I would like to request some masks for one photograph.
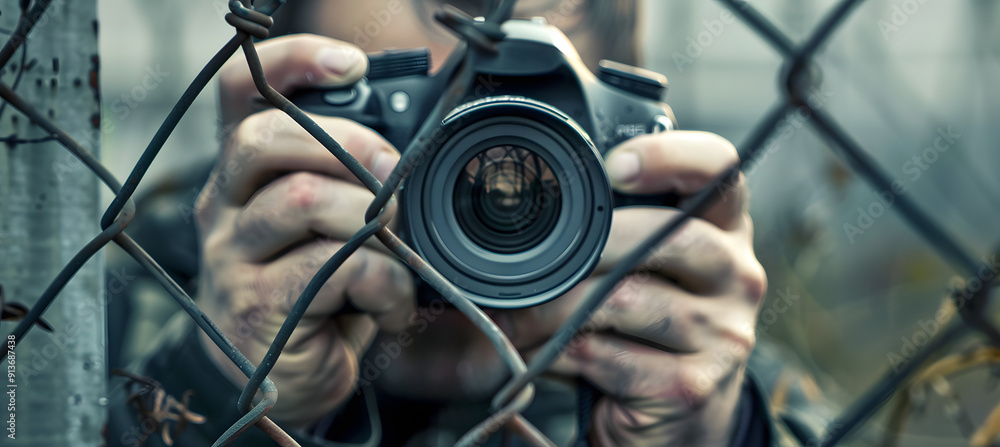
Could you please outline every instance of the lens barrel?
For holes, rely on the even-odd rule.
[[[406,239],[421,256],[480,305],[501,308],[516,308],[539,304],[559,296],[588,275],[596,265],[609,233],[612,207],[612,193],[598,150],[582,128],[566,115],[548,104],[522,97],[504,96],[482,99],[458,107],[443,120],[441,137],[416,150],[426,150],[428,158],[414,167],[401,192]]]

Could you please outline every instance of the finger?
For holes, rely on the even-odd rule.
[[[598,389],[631,407],[645,409],[648,416],[670,417],[662,411],[675,411],[683,413],[702,406],[710,395],[721,393],[731,393],[740,376],[748,353],[738,353],[734,355],[723,351],[686,355],[663,353],[607,334],[592,334],[578,338],[577,342],[566,350],[554,372],[561,374],[579,375],[585,378]]]
[[[361,78],[367,70],[367,58],[360,48],[348,43],[320,36],[300,34],[273,38],[255,46],[268,83],[278,92],[286,95],[297,89],[309,87],[332,87],[352,84]],[[234,57],[224,65],[220,73],[220,96],[224,126],[237,122],[261,108],[262,97],[256,88],[244,57]]]
[[[723,232],[712,224],[693,218],[676,235],[646,258],[612,293],[588,324],[592,330],[612,330],[632,335],[682,352],[699,351],[709,339],[699,333],[717,331],[727,337],[734,334],[728,328],[750,328],[757,308],[766,291],[766,277],[750,246],[741,237]],[[515,346],[526,350],[543,343],[556,331],[609,270],[619,264],[636,243],[677,211],[637,208],[616,211],[611,236],[598,266],[589,278],[558,299],[532,308],[510,311],[495,317],[504,324]],[[631,309],[622,315],[609,311],[609,309]]]
[[[687,353],[704,352],[721,343],[738,344],[745,350],[751,349],[756,339],[752,330],[757,310],[755,305],[745,300],[735,299],[737,295],[717,300],[707,300],[687,292],[670,283],[653,278],[633,275],[621,283],[608,297],[596,311],[584,329],[593,328],[590,332],[610,329],[616,335],[653,348],[670,352]]]
[[[735,328],[752,328],[756,308],[750,304],[739,304],[726,300],[706,300],[691,294],[673,284],[654,278],[633,275],[621,282],[578,330],[579,334],[610,333],[663,352],[686,353],[701,352],[721,340],[735,340],[747,345],[753,344],[753,334]],[[511,337],[516,346],[528,351],[544,343],[558,330],[575,310],[582,298],[593,292],[597,279],[591,279],[559,299],[534,308],[512,312],[506,325],[513,328]]]
[[[606,157],[607,170],[614,188],[624,193],[645,194],[672,192],[684,196],[689,196],[709,185],[728,168],[738,162],[738,155],[734,146],[723,138],[707,132],[675,131],[633,138],[613,149]],[[727,230],[740,227],[743,222],[742,215],[745,211],[749,196],[741,173],[735,178],[715,186],[723,197],[703,215],[705,219]]]
[[[363,187],[320,174],[299,171],[282,177],[272,182],[257,192],[236,216],[233,225],[233,248],[241,251],[243,259],[253,262],[259,262],[298,242],[318,237],[346,241],[364,226],[363,214],[375,195]],[[365,242],[371,247],[389,252],[384,246],[373,239]]]
[[[750,234],[727,232],[699,218],[691,218],[670,237],[650,253],[634,271],[636,275],[646,275],[659,276],[694,294],[702,296],[738,298],[740,305],[748,304],[755,308],[759,305],[767,289],[767,279],[763,268],[755,256]],[[599,263],[593,275],[603,274],[622,261],[638,243],[678,214],[678,210],[645,208],[615,210],[611,233]],[[750,233],[752,228],[747,216],[746,232]]]
[[[579,334],[616,332],[652,347],[671,352],[694,352],[699,350],[709,336],[708,308],[705,302],[666,282],[649,278],[639,279],[630,276],[619,285],[578,329]],[[599,279],[591,278],[559,299],[534,308],[512,312],[507,325],[514,328],[514,343],[527,350],[546,342],[554,333],[560,329],[582,300],[596,288]]]
[[[334,155],[284,113],[276,110],[268,110],[254,115],[244,120],[229,140],[222,161],[217,165],[212,177],[206,187],[215,187],[233,205],[242,206],[257,189],[272,180],[289,172],[300,171],[317,172],[359,184],[360,180]],[[399,160],[399,154],[387,141],[370,129],[343,118],[312,116],[314,120],[335,140],[363,166],[381,180],[386,179]]]
[[[405,267],[397,260],[391,257],[362,247],[349,257],[344,262],[322,286],[305,314],[306,318],[327,318],[342,308],[348,298],[356,308],[371,315],[380,327],[389,331],[400,331],[408,326],[407,320],[415,308],[414,287],[411,277]],[[256,294],[267,297],[290,309],[319,269],[344,243],[323,239],[318,239],[295,249],[263,267],[255,286]]]
[[[320,415],[333,410],[337,405],[347,399],[360,370],[358,358],[363,354],[356,343],[358,335],[345,336],[345,328],[327,320],[316,324],[304,324],[297,327],[285,347],[272,373],[276,386],[282,387],[284,399],[294,403],[309,402],[309,405],[287,405],[279,411],[283,421],[297,422],[306,427]],[[270,345],[269,339],[261,348]]]
[[[638,269],[664,277],[693,292],[706,295],[717,294],[726,290],[735,273],[738,260],[745,256],[748,249],[744,240],[724,231],[702,219],[691,218],[647,256]],[[679,215],[681,211],[659,208],[627,208],[614,211],[611,230],[600,261],[593,274],[602,274],[609,271],[621,262],[639,244],[672,219]]]
[[[684,356],[662,352],[607,334],[588,334],[576,337],[566,349],[553,368],[556,373],[583,376],[604,393],[623,399],[646,397],[656,395],[666,399],[671,383],[676,380]]]

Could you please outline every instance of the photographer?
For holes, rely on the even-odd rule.
[[[595,446],[766,446],[780,443],[762,392],[746,375],[746,363],[755,344],[756,315],[766,290],[766,278],[752,248],[752,223],[747,211],[748,192],[742,181],[702,217],[691,219],[640,266],[643,274],[627,277],[596,312],[589,331],[578,336],[537,386],[536,397],[524,416],[560,445],[583,441]],[[493,346],[457,309],[416,308],[415,286],[407,267],[373,238],[347,260],[321,289],[270,374],[281,396],[268,415],[305,445],[364,441],[376,428],[365,395],[377,396],[383,445],[449,445],[488,414],[488,401],[509,377]],[[197,287],[197,303],[251,362],[258,364],[309,278],[360,226],[373,195],[328,151],[279,110],[263,110],[244,58],[237,54],[220,73],[223,150],[195,206],[201,256]],[[434,0],[381,0],[365,2],[294,1],[283,7],[271,34],[286,33],[256,45],[269,83],[285,96],[309,87],[347,86],[366,74],[366,53],[389,48],[427,47],[439,65],[457,42],[430,18],[441,2]],[[170,322],[156,352],[135,371],[156,380],[176,399],[192,389],[187,409],[207,418],[176,433],[176,445],[209,445],[239,416],[234,403],[247,378],[185,315]],[[702,132],[674,131],[635,137],[619,145],[604,157],[613,188],[632,194],[673,193],[685,199],[738,160],[734,146],[719,136]],[[595,272],[565,295],[537,307],[486,311],[529,360],[601,277],[635,246],[679,212],[668,208],[635,207],[614,210],[609,239]],[[591,0],[522,0],[515,11],[515,17],[541,16],[564,31],[592,70],[601,58],[636,64],[635,31],[637,7],[633,1]],[[399,159],[399,151],[371,129],[347,119],[313,116],[317,123],[383,182]],[[112,400],[111,445],[158,445],[162,440],[121,397]],[[264,433],[250,428],[235,445],[272,445]],[[472,15],[482,15],[485,1],[463,1],[455,5]],[[579,393],[575,380],[583,380],[598,391],[592,403]],[[501,429],[486,445],[521,442]],[[347,302],[362,313],[337,313]]]

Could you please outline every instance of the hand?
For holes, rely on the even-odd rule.
[[[690,219],[614,290],[552,367],[555,373],[584,377],[605,394],[593,408],[591,440],[597,446],[730,446],[747,358],[754,345],[756,315],[766,287],[766,277],[752,250],[752,222],[746,210],[748,194],[741,175],[736,185],[726,185],[726,194],[703,217]],[[738,160],[734,146],[720,137],[707,133],[677,131],[635,138],[614,149],[606,159],[614,188],[627,193],[673,192],[689,197]],[[559,299],[538,307],[511,312],[499,321],[508,327],[515,344],[526,348],[528,358],[558,328],[597,281],[631,250],[680,211],[654,208],[615,209],[610,237],[600,263],[592,276]]]
[[[196,204],[202,267],[197,297],[201,307],[243,354],[255,365],[260,362],[293,304],[316,271],[363,223],[364,212],[374,196],[328,151],[285,114],[273,109],[255,113],[258,95],[244,59],[236,57],[223,68],[220,84],[223,125],[237,124],[227,135],[223,152]],[[358,375],[358,361],[379,328],[398,330],[405,328],[414,306],[413,283],[405,267],[377,243],[365,244],[323,285],[269,375],[281,395],[270,416],[292,427],[305,427],[343,402],[350,395]],[[295,36],[268,40],[257,47],[269,83],[283,94],[309,86],[346,84],[356,81],[365,71],[366,58],[360,50],[346,43],[314,36]],[[399,160],[398,151],[373,131],[346,119],[313,116],[317,123],[382,181]],[[216,364],[241,388],[248,378],[202,333],[202,340]],[[348,300],[365,314],[331,316]]]

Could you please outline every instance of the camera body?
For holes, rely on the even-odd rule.
[[[612,192],[601,156],[619,143],[638,135],[674,129],[675,123],[670,107],[659,101],[667,87],[665,77],[650,71],[604,60],[596,77],[584,64],[566,36],[556,28],[537,20],[508,20],[499,27],[505,35],[492,54],[481,53],[470,59],[475,81],[458,105],[440,122],[428,141],[409,150],[422,151],[399,191],[402,219],[400,235],[426,260],[482,307],[515,308],[540,304],[561,295],[593,271],[607,240],[614,207],[641,205],[672,206],[677,200],[672,195],[628,196]],[[445,67],[430,76],[430,61],[427,49],[389,51],[369,56],[369,72],[364,79],[347,88],[301,91],[291,99],[306,112],[347,118],[374,129],[401,151],[408,146],[452,81],[456,67]]]

